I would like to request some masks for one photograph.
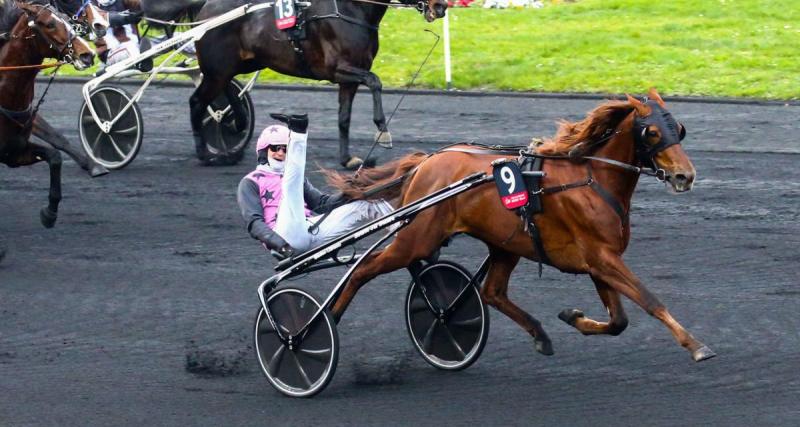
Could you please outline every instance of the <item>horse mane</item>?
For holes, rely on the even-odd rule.
[[[404,181],[403,177],[413,172],[418,165],[429,157],[425,152],[416,152],[380,166],[362,169],[355,175],[340,173],[334,170],[322,169],[323,174],[330,185],[351,199],[357,200],[370,199],[382,199],[391,200],[400,196]]]
[[[544,140],[540,145],[531,144],[531,149],[539,154],[559,156],[567,155],[574,158],[588,155],[602,144],[592,144],[603,138],[608,130],[616,128],[636,107],[626,101],[608,101],[588,113],[586,118],[577,122],[571,122],[564,120],[559,121],[559,129],[553,138]]]

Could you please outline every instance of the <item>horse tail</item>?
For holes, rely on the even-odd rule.
[[[323,170],[322,172],[328,183],[351,199],[358,200],[384,199],[391,200],[400,196],[404,180],[413,173],[420,164],[429,156],[424,152],[416,152],[381,166],[373,168],[364,168],[355,176],[347,175],[331,170]]]

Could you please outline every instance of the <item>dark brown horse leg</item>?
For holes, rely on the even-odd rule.
[[[349,149],[349,129],[351,121],[352,104],[359,85],[358,83],[339,83],[339,108],[338,115],[339,137],[339,160],[341,165],[348,169],[354,169],[358,168],[363,160],[357,157],[351,156]]]
[[[32,134],[59,150],[64,152],[72,158],[81,168],[89,173],[91,177],[98,177],[109,173],[109,171],[104,167],[74,148],[65,137],[56,131],[42,116],[38,115],[34,118]]]
[[[40,211],[40,219],[45,228],[52,228],[57,220],[58,206],[62,198],[61,191],[61,171],[62,159],[59,151],[49,146],[33,142],[29,142],[25,149],[15,158],[10,159],[8,164],[13,167],[30,165],[38,162],[44,160],[48,163],[50,172],[49,205]]]
[[[553,355],[554,353],[551,341],[538,320],[512,302],[508,297],[507,293],[509,278],[519,260],[519,256],[494,248],[490,247],[490,266],[485,281],[481,290],[481,294],[485,302],[507,316],[518,324],[533,337],[536,351],[545,355]]]
[[[583,311],[576,309],[564,309],[558,316],[560,319],[574,327],[585,335],[606,334],[615,336],[620,334],[627,328],[628,320],[623,307],[621,303],[619,293],[612,288],[600,279],[593,276],[597,292],[601,299],[609,314],[610,318],[608,322],[599,322],[584,316]]]
[[[234,120],[233,131],[238,134],[245,130],[245,125],[247,121],[246,112],[239,97],[239,91],[232,85],[226,85],[224,90],[233,114]]]
[[[649,314],[658,319],[669,329],[679,344],[692,353],[693,359],[697,362],[717,356],[711,349],[695,338],[673,318],[664,306],[638,279],[627,267],[619,256],[610,253],[600,254],[592,264],[591,274],[610,286],[615,290],[635,302]]]
[[[376,136],[376,141],[387,147],[391,147],[391,135],[388,130],[385,116],[382,105],[382,84],[378,76],[367,70],[347,65],[341,65],[336,69],[335,76],[337,83],[349,83],[364,84],[370,89],[373,99],[373,120],[379,130]],[[350,104],[353,103],[351,98]]]
[[[207,108],[210,104],[224,89],[226,85],[230,80],[211,75],[206,75],[199,86],[190,98],[190,117],[197,157],[205,164],[212,164],[214,159],[209,159],[206,145],[201,136],[203,115]]]

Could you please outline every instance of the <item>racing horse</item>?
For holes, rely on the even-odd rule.
[[[244,123],[245,112],[238,101],[234,88],[228,84],[236,75],[249,73],[268,68],[280,73],[298,77],[319,80],[328,80],[339,85],[339,160],[342,166],[352,169],[359,167],[363,160],[351,155],[349,149],[349,130],[353,99],[360,84],[366,85],[371,92],[373,103],[373,120],[378,129],[377,140],[386,143],[391,142],[381,101],[382,84],[378,76],[369,71],[378,50],[378,28],[391,0],[317,0],[301,12],[297,30],[306,33],[293,40],[287,32],[277,29],[273,9],[251,13],[238,20],[211,30],[196,43],[198,59],[203,76],[202,82],[190,99],[191,120],[198,157],[207,163],[226,159],[209,159],[205,144],[200,137],[203,115],[209,103],[224,92],[233,108],[235,127]],[[405,5],[417,4],[428,23],[444,15],[447,7],[446,0],[400,0]],[[201,9],[198,19],[213,17],[247,3],[247,0],[211,0]]]
[[[68,22],[60,17],[54,8],[46,1],[11,2],[6,0],[0,22],[15,22],[8,33],[7,40],[0,48],[0,161],[12,168],[36,163],[44,159],[49,164],[50,174],[49,205],[40,211],[41,223],[49,229],[55,225],[61,194],[61,154],[50,145],[29,141],[37,108],[33,106],[35,78],[45,58],[52,58],[69,63],[79,70],[91,66],[94,59],[94,52],[84,40],[78,37]]]
[[[632,197],[641,172],[653,171],[676,192],[690,191],[696,170],[680,144],[686,129],[670,115],[662,99],[655,90],[650,90],[651,100],[640,101],[629,96],[626,101],[608,101],[590,112],[587,118],[575,123],[563,122],[556,136],[537,149],[536,156],[545,157],[541,213],[535,216],[535,225],[540,234],[540,246],[525,229],[519,216],[502,205],[495,186],[481,186],[422,212],[405,228],[399,231],[393,243],[381,251],[373,252],[356,270],[332,306],[332,314],[338,321],[360,287],[378,275],[409,266],[415,261],[428,258],[452,235],[464,233],[480,239],[488,246],[490,265],[481,293],[483,300],[513,320],[533,336],[536,350],[545,355],[553,354],[552,344],[540,322],[509,299],[507,292],[509,277],[521,257],[550,264],[563,272],[589,275],[610,317],[607,322],[589,319],[579,309],[565,309],[558,317],[582,333],[618,335],[627,327],[628,321],[619,296],[627,297],[665,324],[679,344],[689,351],[696,362],[714,357],[715,353],[685,330],[624,263],[622,256],[630,240],[630,224],[628,220]],[[506,155],[461,144],[427,156],[414,154],[350,178],[329,170],[328,181],[353,199],[365,198],[365,191],[381,188],[405,175],[403,183],[367,197],[397,198],[402,206],[478,171],[491,172],[490,162]]]
[[[98,37],[102,37],[106,32],[108,25],[104,13],[91,3],[84,0],[52,0],[51,4],[56,7],[58,11],[67,14],[72,25],[82,37],[91,31]],[[61,151],[69,155],[81,168],[85,170],[94,178],[108,173],[107,169],[90,159],[81,151],[74,148],[64,136],[50,125],[43,116],[37,114],[34,118],[33,123],[32,134]],[[17,23],[13,13],[6,13],[7,6],[13,10],[13,0],[0,1],[0,16],[5,17],[0,20],[0,47],[8,40],[11,28]]]

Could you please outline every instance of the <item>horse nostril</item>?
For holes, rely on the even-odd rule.
[[[80,55],[80,60],[85,64],[90,67],[94,62],[94,55],[90,53],[84,53]]]
[[[444,5],[440,4],[436,4],[435,6],[434,4],[434,11],[438,17],[443,17],[445,13],[445,9]]]
[[[673,179],[676,183],[685,185],[686,184],[690,181],[689,177],[684,174],[680,173],[673,176]]]

